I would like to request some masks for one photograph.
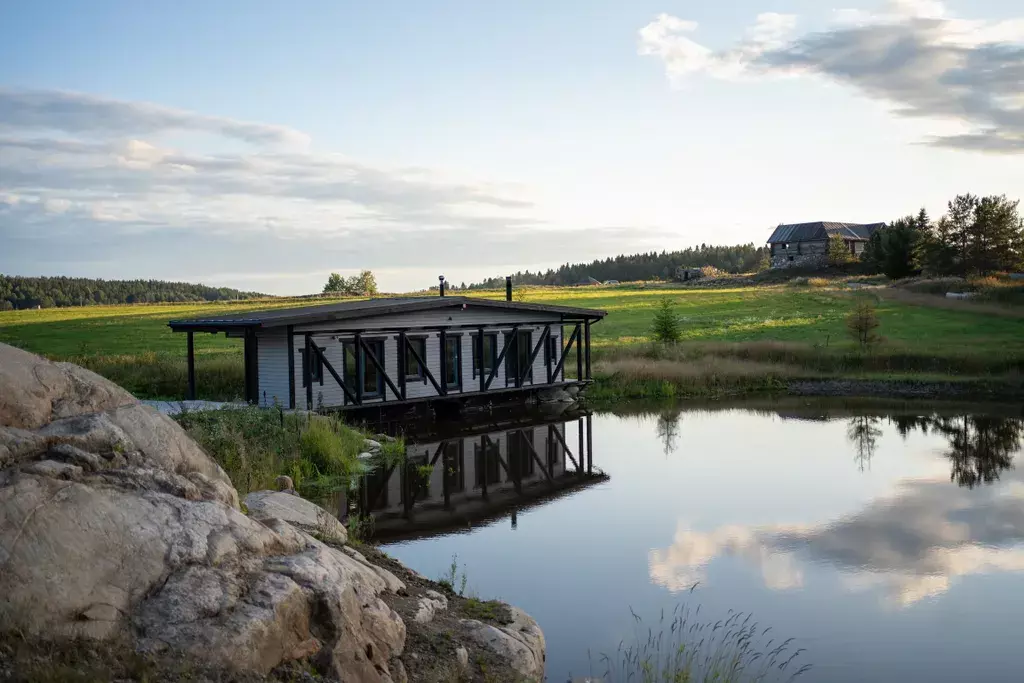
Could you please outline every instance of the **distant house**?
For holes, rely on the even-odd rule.
[[[596,279],[588,276],[584,278],[579,282],[578,282],[576,286],[586,286],[601,285],[602,283]]]
[[[610,286],[615,285],[619,285],[620,281],[612,279],[613,280],[608,280],[603,283],[604,285],[608,285]]]
[[[676,270],[676,278],[678,281],[685,282],[700,279],[704,277],[704,272],[702,268],[696,268],[680,266]]]
[[[814,222],[808,223],[779,225],[772,234],[768,241],[771,252],[772,268],[783,268],[799,266],[807,267],[825,265],[829,240],[837,234],[843,240],[852,255],[859,257],[863,252],[872,234],[886,224],[882,223],[862,224],[831,222]]]

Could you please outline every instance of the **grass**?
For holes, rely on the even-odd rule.
[[[525,302],[559,304],[608,310],[608,317],[593,327],[592,340],[595,362],[600,364],[602,377],[664,377],[678,386],[709,386],[711,392],[748,385],[761,388],[791,376],[861,373],[924,373],[973,376],[1021,372],[1024,367],[1024,335],[1020,334],[1023,312],[988,302],[952,301],[908,288],[874,288],[864,293],[848,291],[848,282],[882,284],[878,277],[829,279],[809,278],[804,285],[768,284],[707,289],[647,284],[578,288],[522,288],[518,293]],[[211,304],[175,304],[49,309],[0,313],[0,339],[55,359],[71,359],[104,375],[142,397],[178,399],[185,393],[184,335],[175,335],[165,326],[169,319],[295,305],[295,299]],[[198,335],[196,341],[199,398],[235,400],[243,391],[242,343],[222,336]],[[654,362],[640,351],[641,362],[614,355],[623,348],[644,347],[650,340],[651,322],[661,301],[667,298],[680,318],[684,361],[691,364],[706,357],[701,367],[679,368]],[[884,344],[870,356],[862,356],[846,332],[845,318],[861,295],[875,298]],[[1018,281],[999,279],[1000,287],[1008,291],[1020,286]],[[502,298],[503,292],[473,292],[473,296]]]
[[[750,615],[731,611],[725,619],[714,621],[700,621],[700,607],[691,612],[690,607],[683,602],[667,615],[663,611],[657,626],[644,628],[642,619],[633,612],[636,627],[633,640],[629,643],[622,642],[614,654],[601,654],[598,662],[605,668],[599,679],[607,682],[666,683],[729,683],[794,680],[811,668],[798,662],[803,650],[794,648],[792,639],[779,641],[772,636],[770,628],[760,628]]]
[[[352,476],[361,470],[357,455],[364,450],[365,435],[336,417],[293,413],[248,407],[244,408],[230,407],[211,411],[185,411],[176,418],[182,426],[227,473],[242,498],[251,491],[274,488],[274,481],[278,475],[290,475],[297,490],[311,500],[322,500],[347,486]]]

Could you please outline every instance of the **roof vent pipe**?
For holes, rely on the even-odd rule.
[[[445,277],[441,274],[438,279],[439,279],[439,295],[444,298],[445,295]]]
[[[513,300],[512,291],[512,277],[507,275],[506,280],[506,301],[510,302]]]

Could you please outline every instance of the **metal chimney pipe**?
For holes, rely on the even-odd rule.
[[[507,275],[506,280],[506,301],[510,302],[513,300],[512,289],[512,277]]]
[[[445,295],[445,278],[443,275],[439,275],[439,295],[444,298]]]

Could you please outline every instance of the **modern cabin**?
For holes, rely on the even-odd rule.
[[[768,239],[772,268],[805,267],[816,267],[826,265],[829,241],[833,238],[841,238],[853,257],[858,257],[862,255],[873,233],[885,225],[884,223],[860,224],[822,221],[824,222],[779,225]]]
[[[586,385],[591,380],[590,341],[591,325],[605,317],[605,311],[559,306],[444,295],[431,297],[383,298],[296,308],[283,308],[211,318],[169,321],[172,331],[187,333],[188,397],[195,398],[197,378],[195,369],[194,334],[219,333],[244,339],[245,397],[250,404],[296,409],[345,409],[486,396],[516,392]]]

